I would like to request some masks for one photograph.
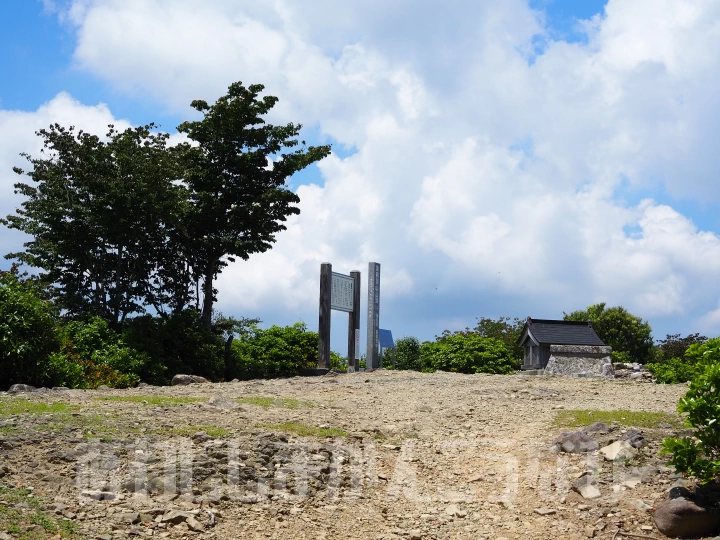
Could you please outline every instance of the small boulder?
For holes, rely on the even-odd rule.
[[[14,384],[9,388],[7,392],[8,394],[27,393],[31,393],[37,391],[37,388],[29,385],[23,384]]]
[[[213,395],[208,401],[208,405],[214,408],[224,410],[232,410],[239,409],[240,405],[233,400],[225,396],[219,395]]]
[[[628,441],[633,448],[639,448],[643,445],[645,441],[644,436],[642,431],[637,429],[630,429],[619,439]]]
[[[605,434],[610,432],[613,429],[605,423],[601,422],[595,422],[582,430],[586,433],[600,433]]]
[[[556,440],[555,444],[559,446],[561,451],[568,453],[582,453],[596,451],[599,447],[598,443],[590,437],[583,431],[576,432],[562,433],[560,437]]]
[[[592,475],[586,474],[577,479],[573,484],[573,489],[579,493],[584,499],[595,499],[600,497],[601,493],[598,487],[596,478]]]
[[[190,512],[175,510],[169,510],[161,517],[161,522],[168,523],[176,525],[185,522],[190,518],[195,517]]]
[[[613,461],[623,459],[631,459],[636,455],[637,451],[628,441],[624,440],[620,441],[617,441],[607,446],[600,449],[600,452],[606,460]]]
[[[209,383],[209,381],[203,377],[194,375],[177,374],[173,378],[171,382],[171,386],[183,385],[187,385],[197,383]]]
[[[657,505],[653,518],[659,531],[668,537],[693,538],[714,535],[720,527],[720,514],[713,513],[691,501],[684,498],[674,498]]]

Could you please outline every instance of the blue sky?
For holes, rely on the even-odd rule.
[[[224,313],[260,317],[267,324],[316,323],[319,262],[332,261],[336,271],[362,270],[364,284],[369,260],[383,264],[381,320],[395,334],[429,338],[445,329],[460,329],[482,316],[560,318],[563,313],[600,301],[623,306],[650,321],[659,339],[668,333],[720,334],[720,223],[717,155],[720,61],[712,53],[720,45],[712,27],[720,21],[720,9],[699,0],[586,0],[511,0],[505,3],[457,1],[440,8],[432,2],[401,0],[391,7],[379,0],[356,5],[313,0],[301,11],[292,2],[208,1],[200,13],[191,0],[70,0],[37,2],[29,0],[3,3],[0,14],[0,213],[6,214],[20,203],[11,190],[19,151],[37,152],[35,130],[57,120],[102,133],[107,123],[159,123],[168,132],[189,115],[191,99],[214,100],[232,81],[261,82],[281,100],[271,121],[304,123],[308,142],[333,142],[334,156],[291,179],[303,211],[270,252],[230,266],[221,277],[219,307]],[[333,348],[344,349],[344,314],[334,314]],[[3,230],[0,243],[3,253],[19,248],[21,237]]]

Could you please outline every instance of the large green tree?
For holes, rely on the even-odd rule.
[[[654,347],[651,328],[648,322],[628,312],[625,308],[618,306],[607,308],[605,302],[589,306],[586,310],[575,311],[569,314],[564,314],[564,320],[571,321],[590,321],[593,328],[604,343],[612,347],[614,356],[616,359],[625,357],[632,362],[646,363],[653,359]]]
[[[265,86],[258,84],[245,87],[238,81],[230,86],[227,93],[211,105],[201,100],[192,101],[191,106],[204,115],[201,120],[184,122],[177,128],[196,144],[184,144],[180,148],[191,208],[188,223],[196,274],[203,280],[202,322],[206,328],[210,328],[216,292],[213,283],[225,265],[238,257],[246,261],[251,254],[269,250],[277,233],[285,229],[288,216],[299,213],[297,195],[285,186],[287,177],[330,154],[330,146],[307,147],[297,139],[302,125],[290,123],[278,126],[267,124],[263,118],[279,100],[273,96],[259,96]]]
[[[477,319],[477,324],[473,331],[481,336],[498,339],[504,343],[513,356],[518,362],[522,361],[524,352],[522,347],[518,342],[524,326],[525,321],[519,318],[500,317],[497,319],[482,317]]]
[[[28,176],[34,183],[16,183],[15,190],[26,198],[19,209],[3,222],[11,228],[21,230],[33,238],[24,244],[25,251],[6,255],[41,270],[41,280],[54,285],[59,306],[74,316],[99,315],[117,328],[128,315],[144,311],[144,305],[151,304],[160,312],[164,304],[173,302],[168,293],[178,280],[187,291],[190,274],[178,273],[178,247],[167,239],[179,237],[178,227],[185,198],[184,188],[175,181],[180,176],[175,157],[167,148],[168,135],[154,133],[152,124],[119,132],[111,125],[105,138],[55,124],[36,133],[43,139],[44,148],[39,158],[23,154],[33,166],[31,171],[14,168],[16,173]]]

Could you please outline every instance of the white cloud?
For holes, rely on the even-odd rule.
[[[406,320],[438,333],[443,322],[473,315],[529,315],[552,317],[597,301],[621,304],[644,317],[654,317],[682,331],[717,307],[720,241],[714,232],[699,231],[690,218],[654,200],[664,194],[718,205],[720,193],[715,187],[720,158],[716,150],[720,108],[719,5],[711,0],[610,0],[603,15],[587,22],[588,43],[552,41],[542,25],[543,17],[520,0],[440,3],[425,1],[341,3],[319,0],[303,3],[217,0],[200,5],[193,0],[87,0],[75,3],[70,18],[78,28],[76,65],[137,96],[152,96],[161,107],[184,112],[192,99],[214,100],[233,81],[260,82],[281,99],[271,121],[316,124],[324,135],[358,150],[347,158],[332,156],[319,164],[323,184],[299,186],[302,215],[292,218],[272,251],[228,267],[220,279],[221,309],[271,317],[280,313],[315,320],[318,263],[331,260],[339,271],[366,270],[369,259],[383,263],[383,293],[390,314],[402,312],[401,302],[420,307]],[[534,35],[546,40],[543,54],[530,59]],[[434,291],[439,290],[456,305],[442,307]]]

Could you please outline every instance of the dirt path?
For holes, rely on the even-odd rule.
[[[153,536],[164,538],[487,538],[498,539],[611,538],[619,524],[628,532],[662,537],[653,527],[649,507],[663,499],[675,479],[657,456],[659,440],[674,432],[670,427],[644,428],[647,443],[624,469],[604,462],[595,455],[553,453],[551,443],[565,428],[552,425],[559,413],[573,409],[649,411],[673,414],[686,387],[606,380],[377,371],[345,375],[124,390],[49,392],[0,397],[0,494],[0,510],[5,506],[5,523],[0,511],[0,532],[11,527],[8,512],[26,537],[51,538],[41,525],[33,524],[17,486],[32,487],[46,516],[85,537],[107,539]],[[570,485],[588,469],[596,471],[602,498],[584,500]],[[54,411],[46,411],[40,404],[56,403]]]

